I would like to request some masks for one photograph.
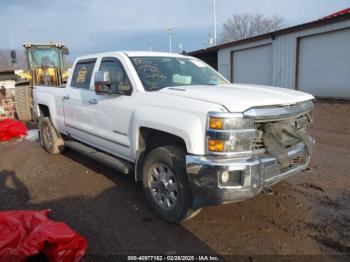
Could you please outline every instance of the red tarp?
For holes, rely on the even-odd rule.
[[[68,227],[65,223],[52,221],[48,217],[50,210],[45,210],[41,211],[18,211],[0,212],[0,262],[11,261],[11,262],[24,261],[27,257],[42,253],[46,255],[50,261],[61,261],[65,262],[72,261],[79,261],[85,254],[87,243],[86,239],[81,236]]]
[[[24,135],[24,136],[28,134],[27,133],[28,129],[27,128],[22,122],[14,120],[9,119],[5,119],[5,120],[0,121],[0,142],[10,140],[14,138],[19,138]]]

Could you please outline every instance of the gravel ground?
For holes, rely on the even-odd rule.
[[[209,254],[250,256],[259,255],[316,255],[317,260],[333,258],[337,260],[350,254],[350,116],[350,103],[323,101],[318,103],[314,116],[315,120],[310,130],[316,141],[310,172],[301,173],[282,182],[273,187],[274,195],[261,194],[253,199],[238,203],[206,208],[196,217],[177,226],[168,224],[155,217],[147,208],[140,183],[134,183],[130,176],[120,174],[109,168],[75,152],[68,150],[64,154],[52,156],[46,153],[35,140],[33,136],[28,140],[7,142],[0,145],[0,210],[31,209],[52,209],[51,218],[60,221],[64,221],[88,240],[88,254],[95,255],[139,254]]]

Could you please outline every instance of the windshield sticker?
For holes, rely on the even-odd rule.
[[[174,74],[172,78],[172,82],[177,84],[186,85],[190,85],[192,81],[192,77],[190,76],[181,75],[177,74]]]
[[[199,67],[207,67],[207,65],[199,60],[190,60],[192,63]]]
[[[87,68],[84,65],[78,72],[76,82],[79,83],[84,83],[86,81],[86,77],[88,72]]]

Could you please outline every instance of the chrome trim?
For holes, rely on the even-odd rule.
[[[209,138],[221,140],[228,141],[231,139],[231,135],[235,134],[236,133],[243,133],[247,134],[248,133],[252,133],[256,134],[256,129],[244,129],[226,130],[218,130],[209,129],[206,133],[206,137]]]
[[[186,169],[190,183],[193,192],[202,192],[207,195],[213,197],[212,201],[220,201],[216,204],[241,201],[255,196],[261,192],[264,187],[270,186],[282,180],[307,168],[310,161],[310,157],[307,153],[305,144],[301,142],[288,149],[288,157],[291,160],[297,157],[303,157],[304,161],[302,163],[293,165],[287,170],[283,172],[276,158],[267,153],[257,156],[241,158],[219,158],[204,156],[186,155]],[[241,186],[222,186],[219,182],[220,177],[219,173],[225,171],[237,171],[235,170],[243,171]],[[208,198],[201,201],[208,201],[212,204]],[[206,206],[205,202],[198,205]]]
[[[253,153],[253,151],[252,150],[248,151],[232,152],[215,152],[209,151],[207,148],[208,154],[209,156],[220,157],[230,158],[235,157],[248,157],[252,155]]]
[[[254,130],[255,133],[256,131],[256,129],[252,128],[244,128],[242,129],[229,129],[225,130],[219,129],[207,129],[207,133],[213,133],[211,132],[222,133],[237,133],[248,132],[252,132]]]
[[[287,106],[265,107],[258,107],[249,109],[242,113],[246,119],[247,118],[256,120],[267,121],[284,119],[293,118],[303,115],[312,111],[315,106],[313,100],[309,100],[307,101]]]

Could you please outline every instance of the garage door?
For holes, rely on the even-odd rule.
[[[319,35],[302,38],[300,39],[299,56],[299,76],[298,87],[299,89],[313,94],[320,97],[350,98],[350,29]]]
[[[232,66],[232,76],[233,82],[238,83],[260,84],[265,85],[272,85],[272,72],[273,68],[272,63],[272,45],[265,45],[263,46],[257,47],[236,51],[233,52],[232,57],[233,61]]]

